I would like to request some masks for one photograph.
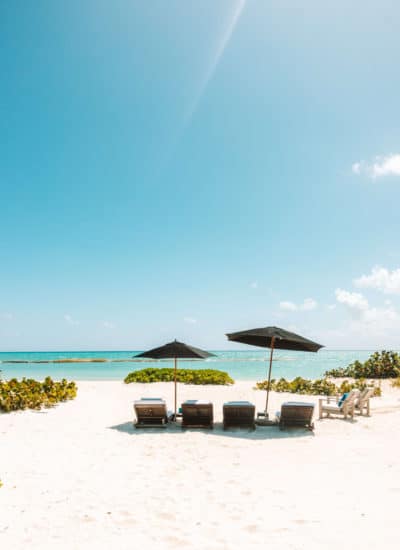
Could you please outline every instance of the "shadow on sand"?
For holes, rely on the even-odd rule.
[[[256,430],[242,429],[233,429],[224,430],[221,422],[216,422],[213,429],[203,429],[197,428],[190,429],[184,428],[183,430],[179,423],[173,423],[167,424],[165,428],[135,428],[131,421],[107,428],[129,435],[164,434],[184,435],[187,432],[195,432],[210,436],[226,437],[230,438],[252,440],[256,441],[267,439],[281,439],[305,437],[314,437],[314,432],[303,428],[288,428],[284,430],[280,430],[278,426],[257,426]]]

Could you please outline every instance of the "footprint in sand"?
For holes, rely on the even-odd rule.
[[[174,548],[183,547],[188,546],[188,542],[187,542],[184,540],[175,536],[169,536],[164,538],[164,541],[169,544],[172,544]]]
[[[251,534],[255,534],[259,529],[259,526],[255,524],[251,524],[244,527],[244,530]]]
[[[311,520],[299,519],[295,519],[297,520],[293,520],[292,519],[293,523],[300,525],[308,524],[312,524],[321,523],[317,520]]]
[[[86,515],[83,517],[83,521],[86,523],[91,523],[95,522],[95,519],[92,517],[88,515]]]
[[[161,519],[169,521],[177,519],[175,518],[177,517],[173,514],[166,512],[161,512],[156,515]]]

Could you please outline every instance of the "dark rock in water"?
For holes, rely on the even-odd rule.
[[[26,360],[4,360],[3,363],[13,364],[28,363],[30,362]]]

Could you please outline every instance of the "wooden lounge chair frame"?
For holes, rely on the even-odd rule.
[[[287,427],[303,427],[313,431],[314,429],[314,424],[312,421],[315,407],[313,403],[295,402],[282,403],[281,411],[276,414],[279,421],[279,428],[282,430]]]
[[[194,400],[189,400],[181,404],[182,414],[182,422],[181,424],[182,428],[206,428],[213,429],[213,404],[209,402]]]
[[[354,418],[355,405],[355,401],[359,394],[359,390],[353,390],[350,391],[348,395],[340,406],[338,402],[341,396],[328,396],[324,399],[319,399],[319,419],[323,418],[324,412],[327,418],[332,414],[341,415],[346,419],[349,417]]]
[[[172,419],[173,415],[172,411],[167,411],[167,407],[164,400],[157,398],[143,398],[134,402],[134,408],[136,417],[136,421],[134,424],[135,428],[160,427],[165,428],[168,422]]]
[[[223,405],[223,429],[225,430],[232,427],[247,428],[255,430],[256,426],[255,421],[255,405],[247,401],[237,401],[233,402],[228,402]]]
[[[373,397],[374,392],[374,388],[369,387],[360,392],[358,397],[355,402],[355,409],[361,416],[366,412],[366,416],[370,416],[370,398]]]

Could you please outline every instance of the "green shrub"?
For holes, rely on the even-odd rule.
[[[43,382],[24,378],[20,381],[14,378],[8,381],[4,381],[0,380],[0,410],[7,412],[16,410],[33,409],[39,410],[43,407],[49,408],[62,401],[75,398],[77,393],[77,387],[75,382],[69,382],[64,379],[59,382],[54,382],[50,377],[46,377]]]
[[[391,378],[395,378],[400,377],[400,356],[398,353],[391,351],[382,351],[380,352],[375,352],[363,363],[357,360],[346,367],[331,370],[326,372],[324,376],[341,377],[348,377],[357,379],[364,378],[374,379]]]
[[[395,379],[391,382],[391,386],[395,388],[400,388],[400,377],[399,377]]]
[[[365,379],[361,378],[356,380],[353,382],[348,381],[350,380],[345,380],[339,385],[338,390],[339,393],[345,393],[351,391],[351,389],[358,389],[361,391],[365,389],[370,386],[374,388],[373,396],[381,396],[382,393],[379,385],[372,384],[368,383]]]
[[[204,385],[210,384],[217,385],[229,385],[234,384],[234,380],[225,372],[211,369],[201,369],[197,370],[191,369],[177,369],[177,381],[185,384]],[[135,371],[128,374],[125,379],[125,383],[140,383],[163,382],[169,382],[174,380],[174,368],[147,368],[141,370]]]
[[[284,392],[307,395],[335,395],[344,393],[356,388],[361,390],[366,388],[368,384],[363,379],[357,380],[354,382],[344,381],[338,386],[332,382],[325,378],[316,380],[303,379],[302,377],[298,377],[291,381],[287,381],[284,377],[277,381],[272,378],[269,389],[272,391]],[[268,381],[257,382],[255,389],[266,390],[268,387]],[[381,396],[381,390],[379,386],[374,386],[374,396]]]

